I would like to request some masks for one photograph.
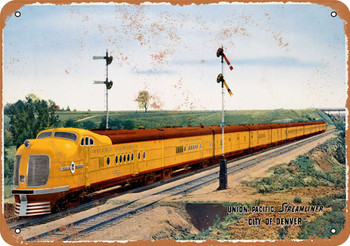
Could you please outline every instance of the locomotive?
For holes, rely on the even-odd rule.
[[[38,216],[67,208],[72,203],[79,202],[80,198],[92,192],[114,186],[135,183],[142,183],[146,184],[173,176],[181,170],[195,168],[200,168],[217,163],[221,157],[222,143],[221,126],[170,127],[154,129],[146,129],[142,127],[135,130],[101,130],[95,129],[89,130],[73,128],[58,128],[45,130],[38,133],[36,139],[28,139],[17,150],[14,162],[14,187],[12,191],[15,198],[15,212],[19,217],[30,216]],[[251,152],[326,131],[326,123],[322,121],[311,122],[263,124],[249,125],[227,125],[225,129],[225,157],[229,159],[239,155]]]

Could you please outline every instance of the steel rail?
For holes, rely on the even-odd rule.
[[[192,191],[217,180],[219,171],[215,171],[202,177],[181,184],[167,189],[144,196],[117,207],[110,209],[94,215],[69,224],[27,239],[26,241],[35,241],[46,238],[52,238],[65,241],[73,240],[77,238],[118,221],[132,215],[151,207],[160,201],[168,197],[186,193]],[[301,146],[332,133],[334,131],[327,131],[327,132],[301,140],[297,142],[288,143],[287,145],[279,146],[275,149],[269,149],[264,151],[271,151],[258,158],[260,160],[252,159],[233,165],[233,164],[239,160],[235,159],[227,162],[233,166],[228,167],[228,173],[236,172],[258,164],[261,162],[293,150]],[[169,193],[169,194],[154,201],[138,206],[135,208],[130,208],[124,212],[120,210],[127,207],[144,198],[156,195],[164,194]],[[209,168],[214,168],[218,166],[216,165]],[[67,231],[72,234],[67,235]],[[86,226],[82,225],[86,222]],[[249,157],[245,156],[243,157],[247,158]]]

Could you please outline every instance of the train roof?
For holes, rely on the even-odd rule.
[[[113,144],[119,143],[123,143],[137,141],[146,141],[155,140],[176,138],[187,137],[192,137],[206,135],[217,134],[221,133],[222,130],[220,126],[205,126],[201,126],[187,127],[171,127],[152,129],[145,129],[143,128],[135,130],[103,130],[97,129],[89,130],[95,133],[106,136],[110,138]],[[225,129],[226,133],[234,132],[249,131],[247,127],[240,125],[228,125]]]
[[[165,139],[174,138],[195,136],[208,135],[212,134],[212,131],[207,127],[202,127],[171,127],[167,128],[147,129],[142,128],[135,130],[90,130],[93,132],[102,135],[104,135],[110,138],[113,144],[119,143],[123,143],[137,141],[145,141]]]
[[[219,134],[222,132],[222,128],[219,126],[202,126],[176,127],[169,127],[153,129],[147,129],[141,128],[134,130],[117,130],[95,129],[89,130],[97,134],[106,136],[110,138],[113,144],[121,143],[125,143],[139,141],[146,141],[166,139],[188,137],[202,136],[203,135]],[[266,124],[244,125],[226,125],[225,129],[225,133],[239,132],[243,132],[253,130],[257,130],[272,129],[276,128],[285,127],[298,126],[308,124],[312,124],[316,122],[299,123],[282,123]]]

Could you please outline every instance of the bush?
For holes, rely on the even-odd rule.
[[[70,119],[66,121],[64,126],[67,127],[75,128],[79,128],[80,126],[80,124],[74,120],[72,119]]]
[[[317,197],[319,198],[314,198],[311,203],[311,205],[317,205],[321,206],[321,205],[325,207],[330,207],[330,203],[333,199],[329,197]]]
[[[300,205],[301,201],[302,201],[300,197],[296,196],[294,199],[295,204],[296,203],[299,203]]]
[[[285,168],[281,167],[277,167],[273,169],[275,170],[272,172],[276,175],[281,175],[286,173],[287,171]]]
[[[310,235],[313,239],[315,236],[323,238],[330,237],[337,234],[344,228],[345,218],[342,212],[338,211],[328,211],[323,214],[315,219],[314,220],[302,225],[301,230],[299,234],[299,238],[302,239],[308,239]],[[335,233],[332,233],[332,229],[335,229]]]
[[[108,125],[109,129],[117,130],[124,129],[128,130],[135,129],[135,122],[131,120],[123,120],[115,118],[109,118],[109,123]],[[106,118],[104,117],[101,122],[99,128],[101,129],[105,129],[106,125]]]
[[[340,193],[331,194],[333,195],[331,196],[335,199],[346,199],[346,193],[344,192]]]
[[[82,128],[87,129],[93,129],[97,128],[97,125],[92,121],[86,120],[88,121],[83,121],[81,125]]]
[[[346,206],[345,199],[345,193],[340,193],[336,194],[333,194],[329,196],[323,197],[314,198],[311,203],[311,205],[321,205],[328,208],[329,207],[331,207],[333,211],[341,211]]]
[[[282,227],[278,229],[278,238],[280,239],[284,239],[285,237],[288,233],[288,227],[286,226],[284,227]]]
[[[331,205],[332,209],[332,211],[341,211],[346,207],[346,203],[345,200],[335,200],[337,201],[332,201]]]

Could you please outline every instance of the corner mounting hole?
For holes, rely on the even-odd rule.
[[[332,234],[335,234],[336,233],[336,229],[332,228],[331,231]]]
[[[16,10],[15,15],[16,17],[20,17],[21,16],[21,12],[17,11]]]
[[[331,14],[332,17],[336,17],[337,16],[337,12],[336,11],[332,11]]]

